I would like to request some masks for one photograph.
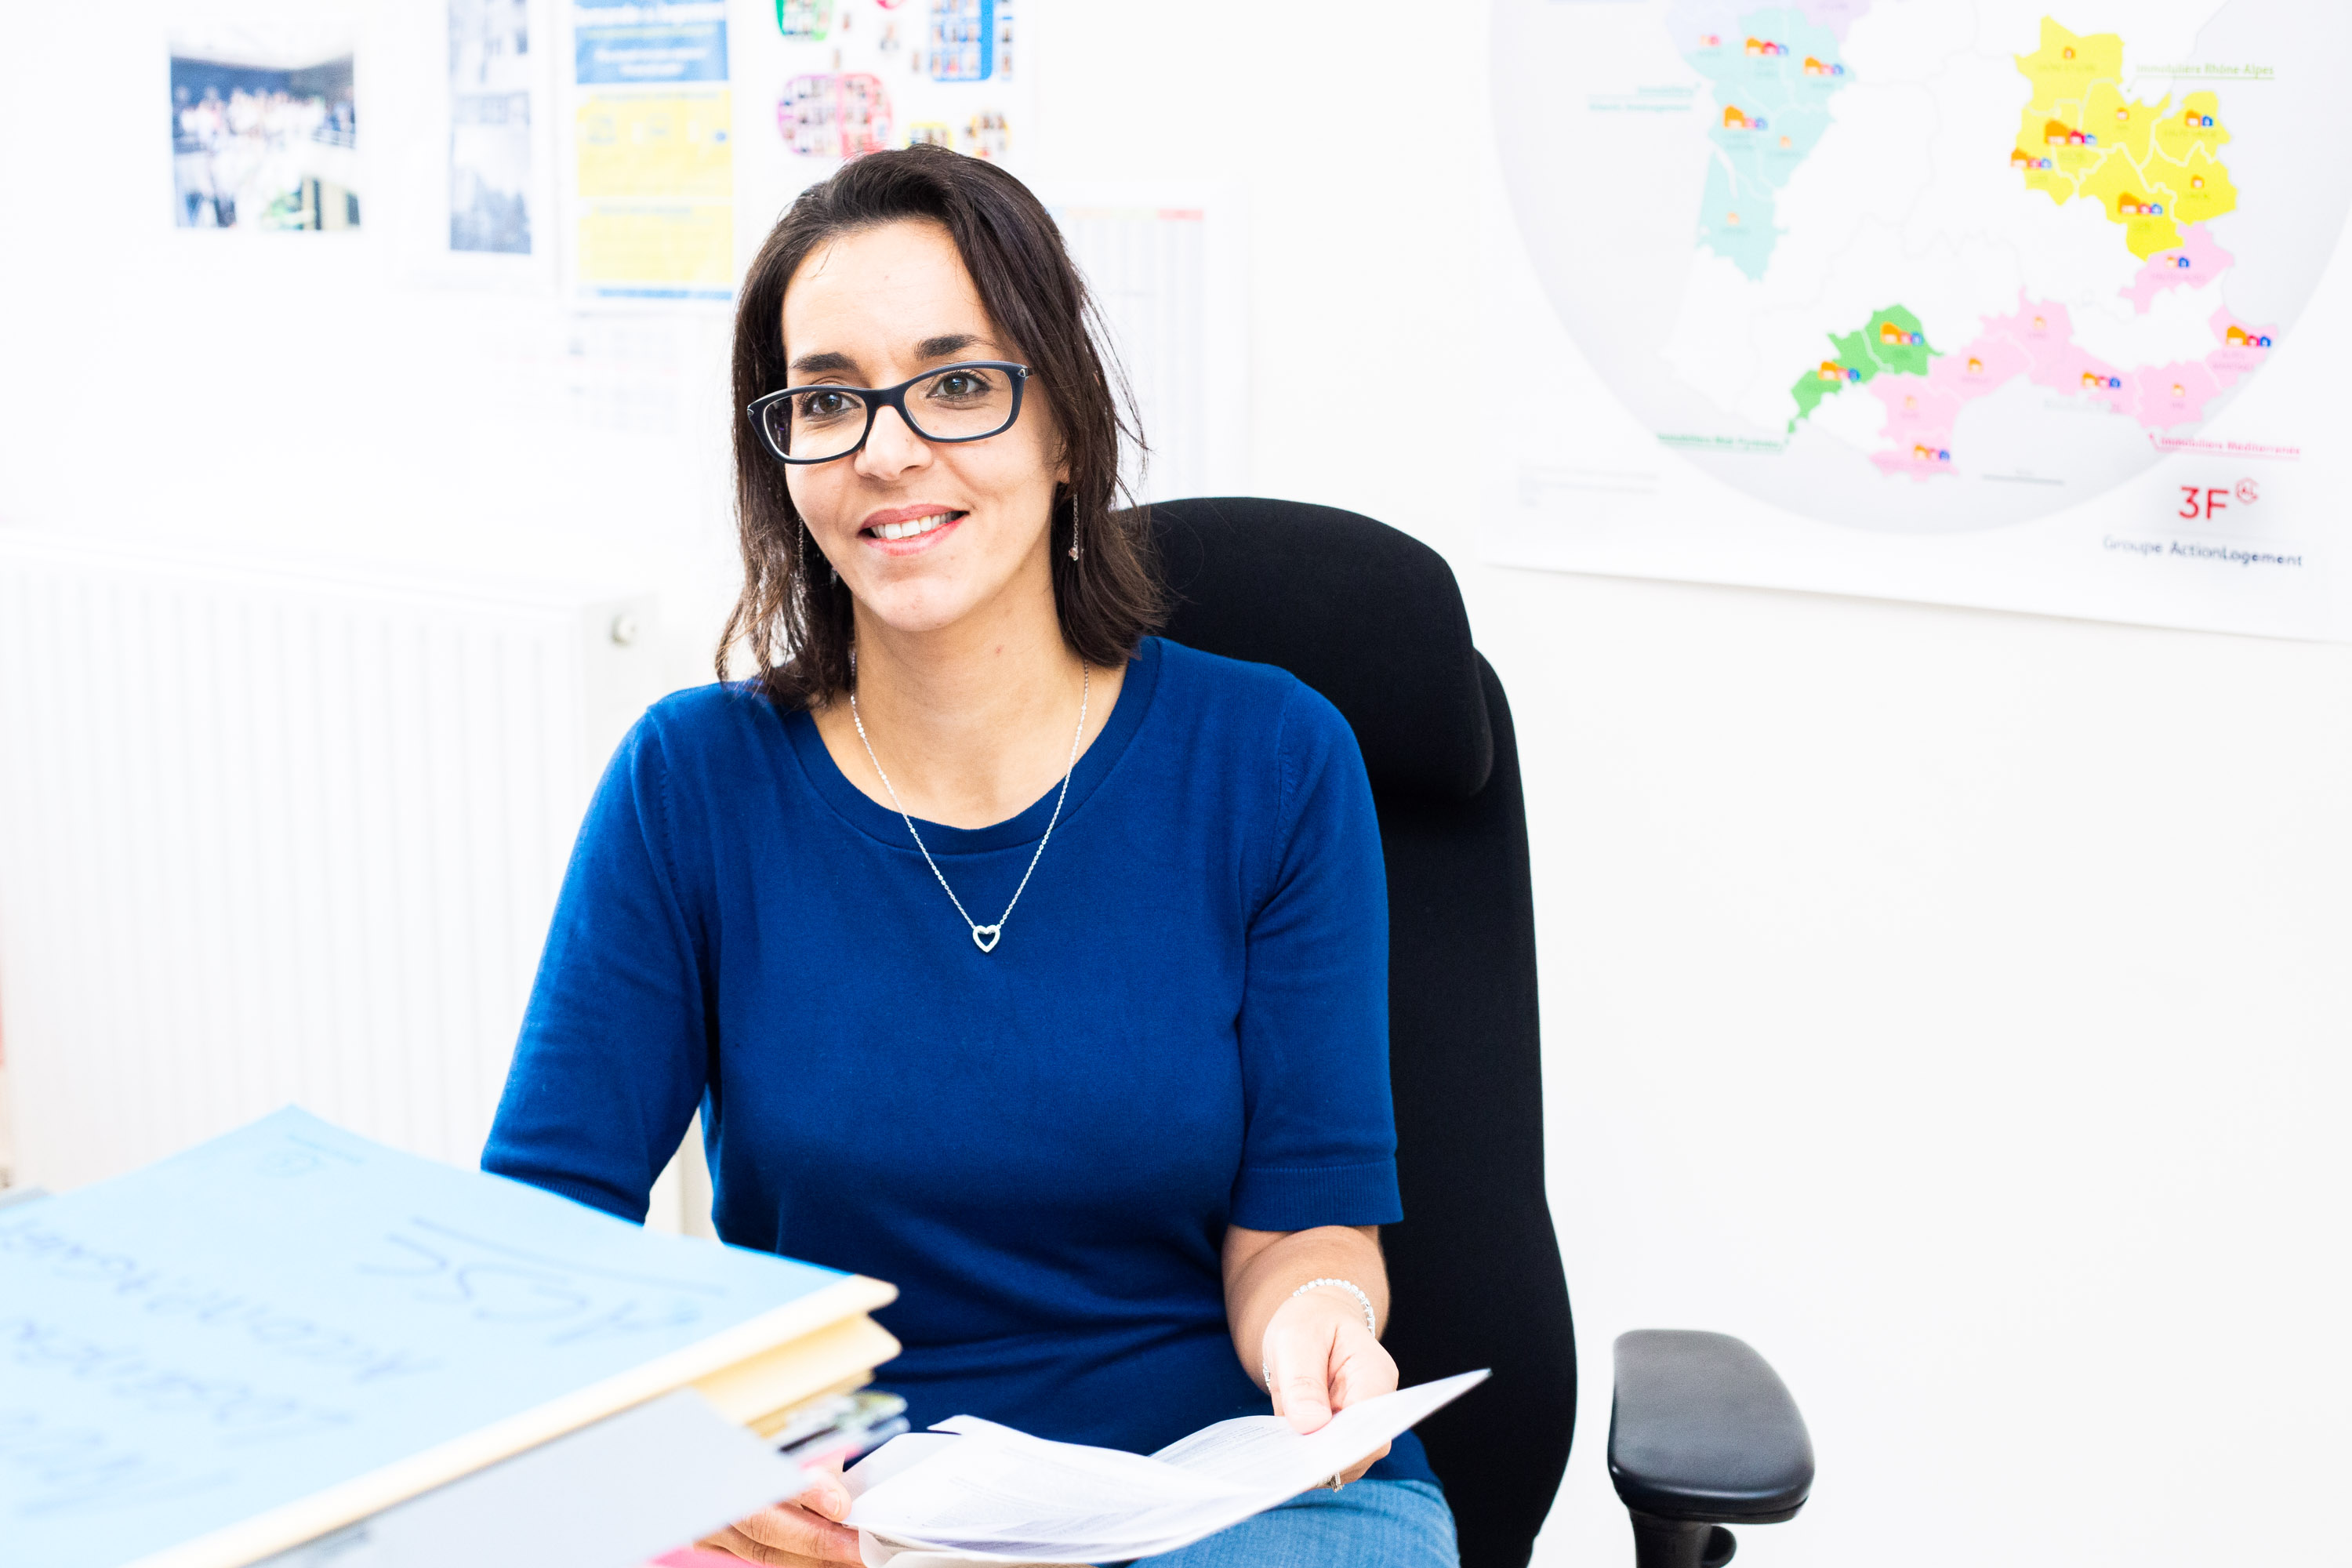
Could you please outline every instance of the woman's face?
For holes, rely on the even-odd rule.
[[[1051,604],[1046,540],[1055,484],[1067,478],[1045,387],[1032,381],[1015,425],[998,435],[971,443],[932,444],[917,436],[894,409],[880,409],[863,448],[832,462],[791,468],[789,491],[815,543],[840,574],[864,611],[900,632],[927,632],[952,625],[1032,574]],[[891,387],[943,364],[973,360],[1024,362],[1016,345],[1001,340],[945,227],[927,221],[900,221],[842,237],[811,252],[786,285],[782,324],[791,385],[830,384],[873,388]],[[902,537],[882,538],[886,525]]]

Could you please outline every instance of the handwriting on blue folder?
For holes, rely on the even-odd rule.
[[[109,1568],[307,1496],[637,1366],[835,1283],[840,1274],[770,1256],[656,1234],[523,1184],[398,1153],[291,1109],[146,1169],[60,1196],[0,1209],[0,1559],[52,1568]]]

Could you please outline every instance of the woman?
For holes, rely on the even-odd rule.
[[[1078,278],[1046,213],[1020,184],[986,163],[921,146],[857,160],[795,202],[750,269],[736,325],[737,482],[746,584],[722,647],[748,646],[759,676],[671,696],[635,728],[602,784],[577,847],[484,1165],[635,1219],[698,1103],[704,1113],[722,1237],[894,1281],[902,1295],[881,1317],[907,1348],[882,1373],[919,1426],[965,1411],[1051,1437],[1148,1451],[1218,1419],[1275,1408],[1305,1432],[1397,1382],[1377,1334],[1387,1292],[1375,1227],[1399,1219],[1386,1065],[1386,900],[1377,827],[1360,753],[1337,710],[1285,672],[1213,658],[1149,637],[1163,598],[1137,523],[1113,511],[1121,426]],[[1452,1516],[1410,1435],[1304,1498],[1161,1562],[1453,1564]],[[760,1563],[856,1563],[840,1482],[834,1479],[736,1527],[712,1542]]]

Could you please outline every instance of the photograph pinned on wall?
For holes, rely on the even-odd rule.
[[[361,222],[354,82],[355,28],[341,19],[280,15],[271,18],[176,27],[170,35],[170,79],[175,225],[182,227],[270,231],[355,230]]]
[[[449,119],[448,205],[449,250],[528,256],[533,253],[532,194],[534,176],[532,89],[537,65],[532,54],[531,0],[448,0]]]

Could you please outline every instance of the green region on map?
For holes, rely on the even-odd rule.
[[[1805,373],[1790,389],[1798,408],[1789,424],[1790,430],[1811,414],[1824,397],[1849,385],[1864,384],[1881,374],[1927,374],[1931,358],[1940,354],[1928,344],[1918,319],[1906,308],[1894,304],[1873,314],[1864,327],[1846,335],[1828,334],[1835,354]]]

